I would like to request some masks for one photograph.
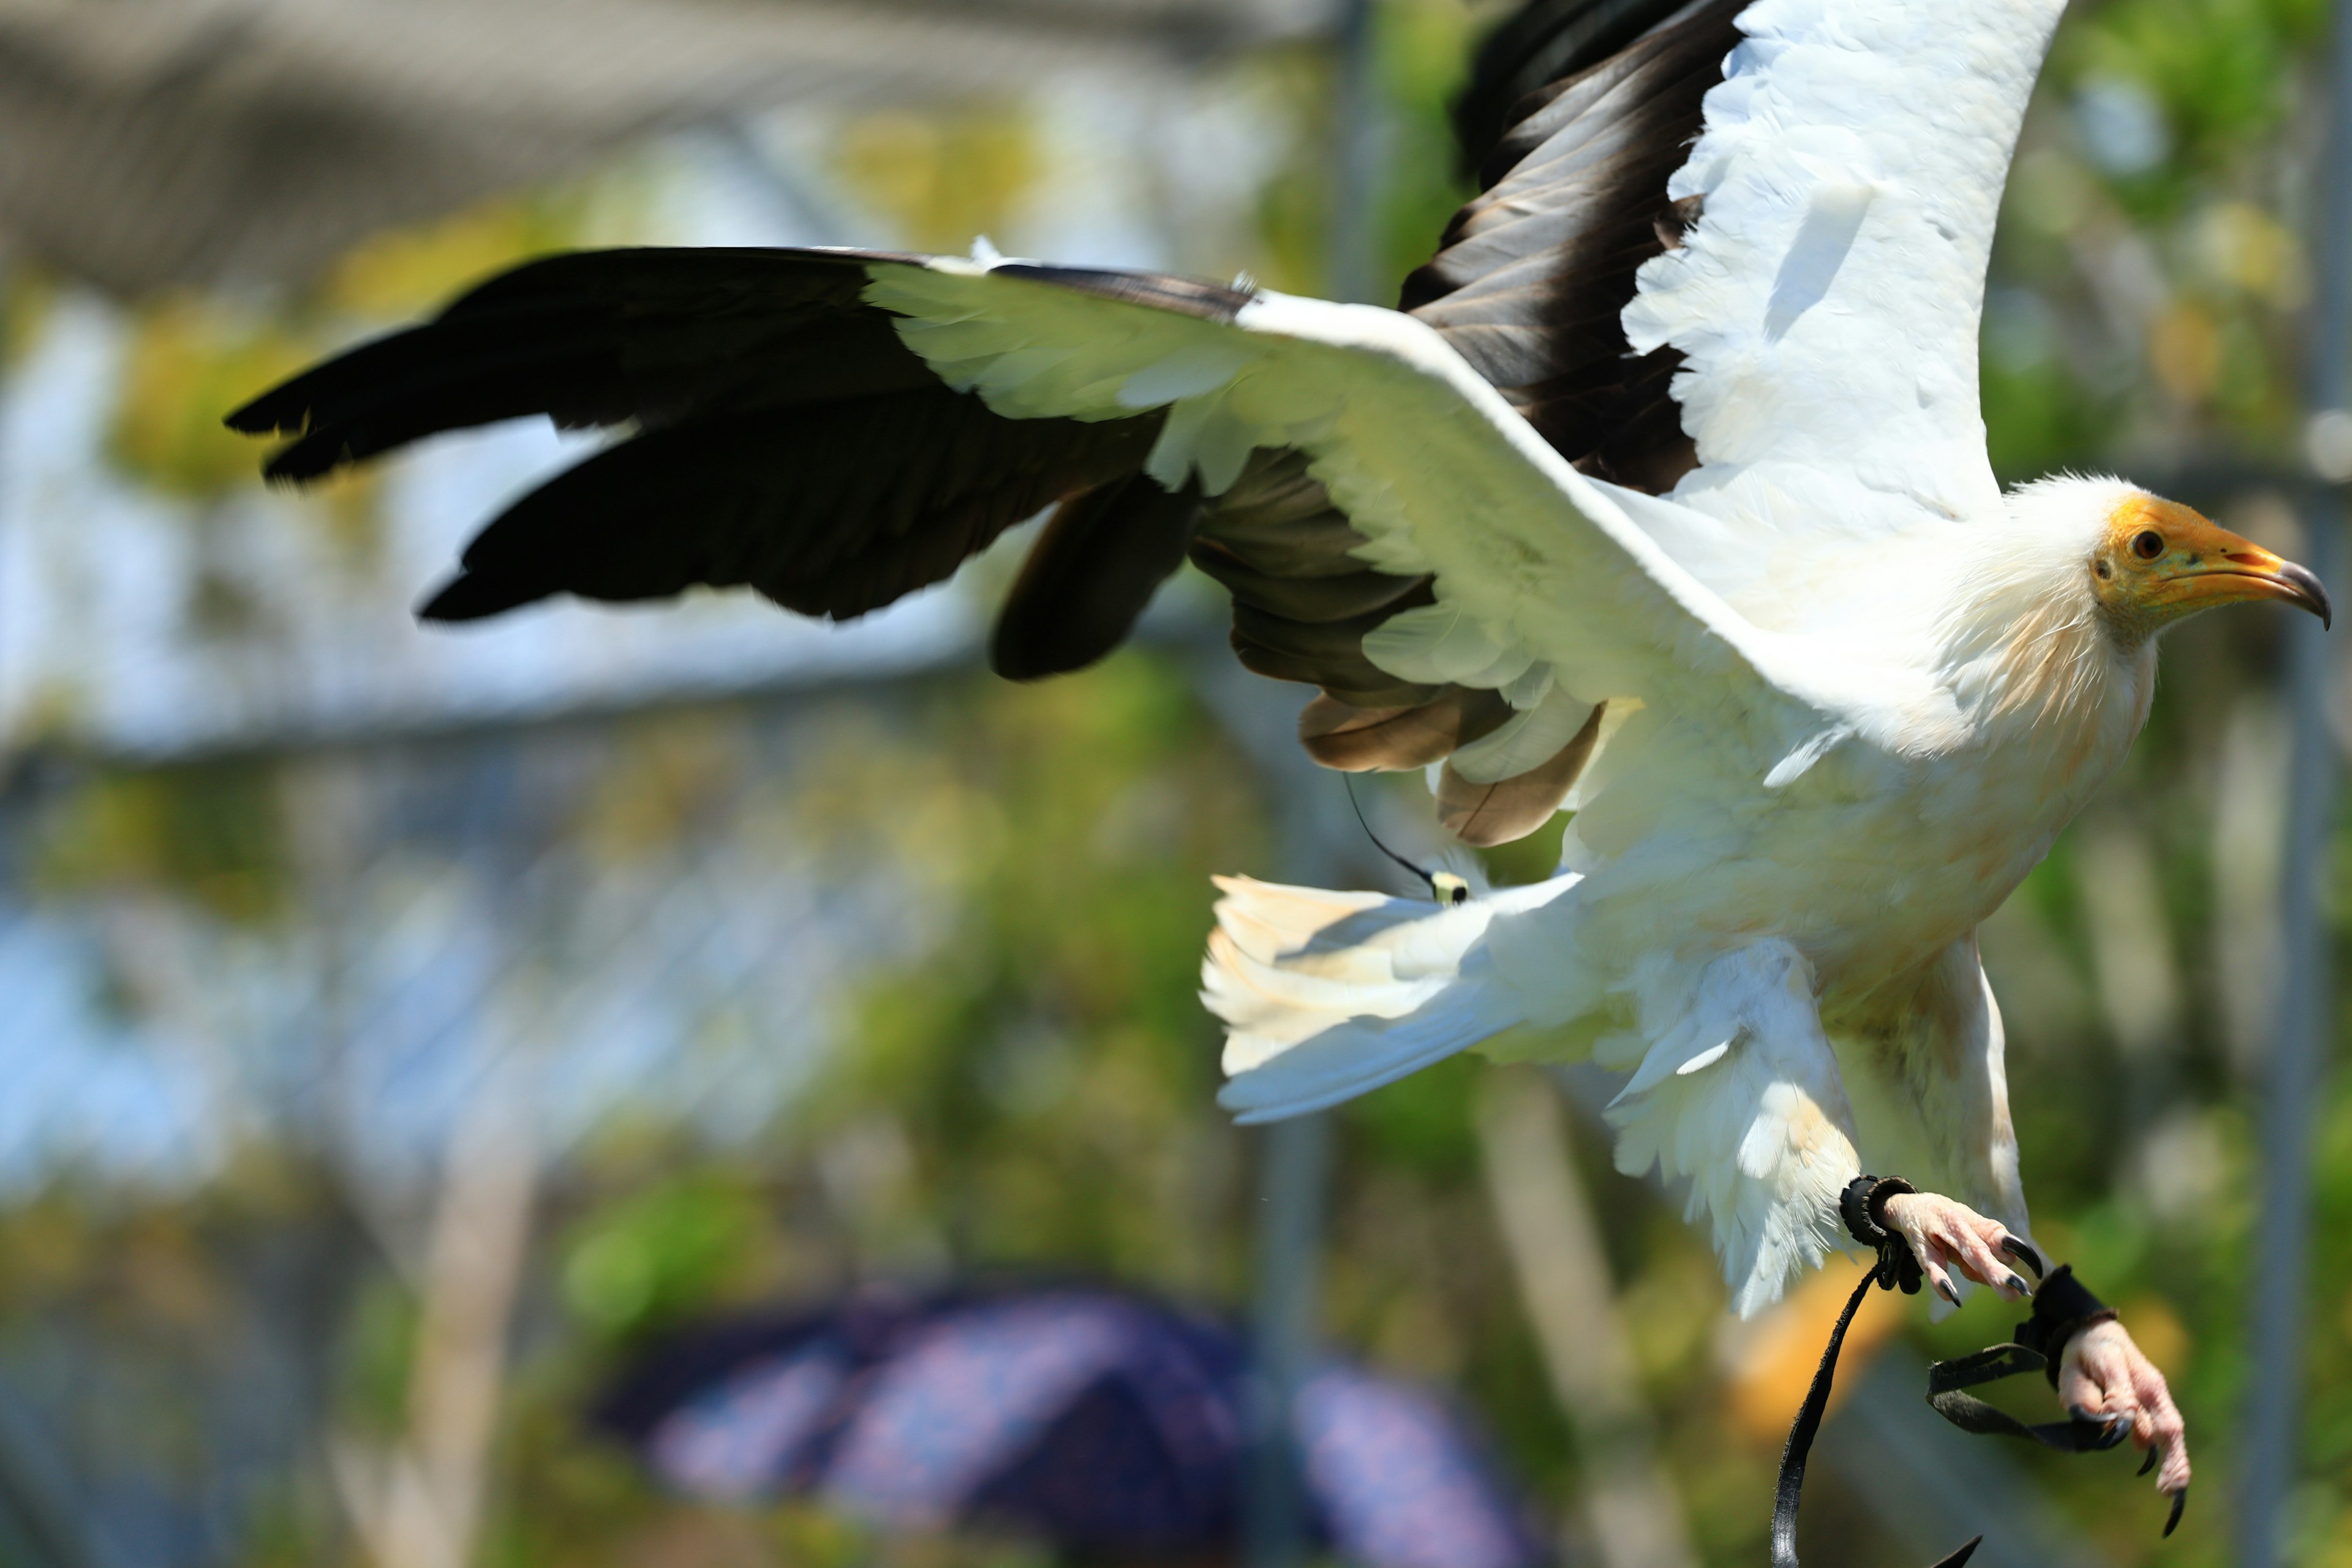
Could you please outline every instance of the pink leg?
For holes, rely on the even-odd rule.
[[[2186,1492],[2191,1475],[2182,1416],[2172,1400],[2165,1376],[2136,1344],[2119,1321],[2096,1323],[2070,1339],[2062,1356],[2058,1393],[2071,1414],[2095,1419],[2129,1418],[2133,1444],[2150,1454],[2159,1491],[2176,1498]]]

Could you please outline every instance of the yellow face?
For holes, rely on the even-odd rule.
[[[2219,605],[2254,599],[2276,599],[2298,605],[2328,622],[2331,612],[2326,590],[2313,573],[2221,528],[2190,508],[2152,497],[2136,495],[2116,509],[2092,562],[2095,588],[2103,608],[2136,637],[2143,637],[2186,616]]]

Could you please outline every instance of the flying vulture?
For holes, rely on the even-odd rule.
[[[850,619],[942,579],[1012,524],[1049,512],[993,629],[992,665],[1016,680],[1078,668],[1118,645],[1158,585],[1187,559],[1232,592],[1234,649],[1251,670],[1318,687],[1298,728],[1315,760],[1338,770],[1433,770],[1441,821],[1474,846],[1511,839],[1570,809],[1559,870],[1544,882],[1433,902],[1223,879],[1204,996],[1227,1026],[1225,1105],[1257,1122],[1323,1109],[1511,1030],[1515,1053],[1595,1060],[1629,1075],[1613,1109],[1620,1168],[1685,1181],[1744,1314],[1842,1240],[1839,1196],[1864,1171],[1900,1163],[1936,1192],[1879,1194],[1937,1291],[1956,1302],[1961,1277],[2017,1298],[2032,1252],[1997,1013],[1974,936],[2119,761],[2147,718],[2162,630],[2206,606],[2269,598],[2329,615],[2312,574],[2122,479],[2064,476],[2003,492],[1989,464],[1978,397],[1979,310],[2000,189],[2061,0],[1534,0],[1483,49],[1459,121],[1483,184],[1390,310],[1150,274],[844,249],[627,249],[553,256],[487,281],[420,326],[362,345],[255,399],[230,425],[293,436],[266,471],[301,482],[442,431],[532,414],[625,433],[492,521],[422,614],[439,622],[489,616],[560,593],[615,602],[745,584],[799,614]],[[2112,1321],[2068,1342],[2060,1395],[2155,1448],[2167,1493],[2189,1479],[2180,1419],[2158,1371]]]

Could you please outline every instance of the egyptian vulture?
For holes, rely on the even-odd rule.
[[[1012,524],[1049,512],[994,627],[992,663],[1016,680],[1078,668],[1118,645],[1158,585],[1187,559],[1232,593],[1234,648],[1251,670],[1320,688],[1300,716],[1305,747],[1332,769],[1433,769],[1440,819],[1470,844],[1495,844],[1572,810],[1553,878],[1444,904],[1226,879],[1205,966],[1205,999],[1227,1026],[1225,1105],[1257,1122],[1322,1109],[1512,1030],[1516,1050],[1620,1068],[1617,1163],[1686,1182],[1745,1314],[1842,1240],[1837,1198],[1867,1163],[1900,1158],[1940,1188],[1886,1205],[1942,1296],[1970,1278],[2015,1298],[2029,1222],[2004,1083],[2002,1029],[1973,936],[2123,756],[2147,715],[2160,632],[2208,605],[2268,598],[2329,614],[2312,574],[2122,479],[2060,477],[2003,493],[1988,462],[1976,381],[1979,303],[2003,180],[2060,0],[1536,0],[1484,49],[1459,119],[1483,184],[1391,310],[1150,274],[854,250],[618,250],[555,256],[494,278],[420,326],[362,345],[255,399],[230,425],[293,436],[266,471],[299,482],[442,431],[527,415],[625,432],[492,521],[422,614],[445,622],[492,616],[558,593],[615,602],[745,584],[797,613],[846,620],[940,580]],[[2068,1345],[2061,1397],[2157,1447],[2166,1492],[2189,1479],[2180,1420],[2158,1373],[2112,1322]]]

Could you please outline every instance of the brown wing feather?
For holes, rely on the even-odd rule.
[[[1592,754],[1606,704],[1597,706],[1579,732],[1555,755],[1528,772],[1491,784],[1465,780],[1448,763],[1441,771],[1437,793],[1439,824],[1466,844],[1483,848],[1521,837],[1541,826],[1558,809]]]
[[[1423,704],[1409,707],[1357,708],[1327,695],[1313,699],[1298,717],[1301,742],[1318,763],[1341,771],[1409,771],[1425,767],[1500,727],[1514,711],[1497,691],[1449,686]]]

